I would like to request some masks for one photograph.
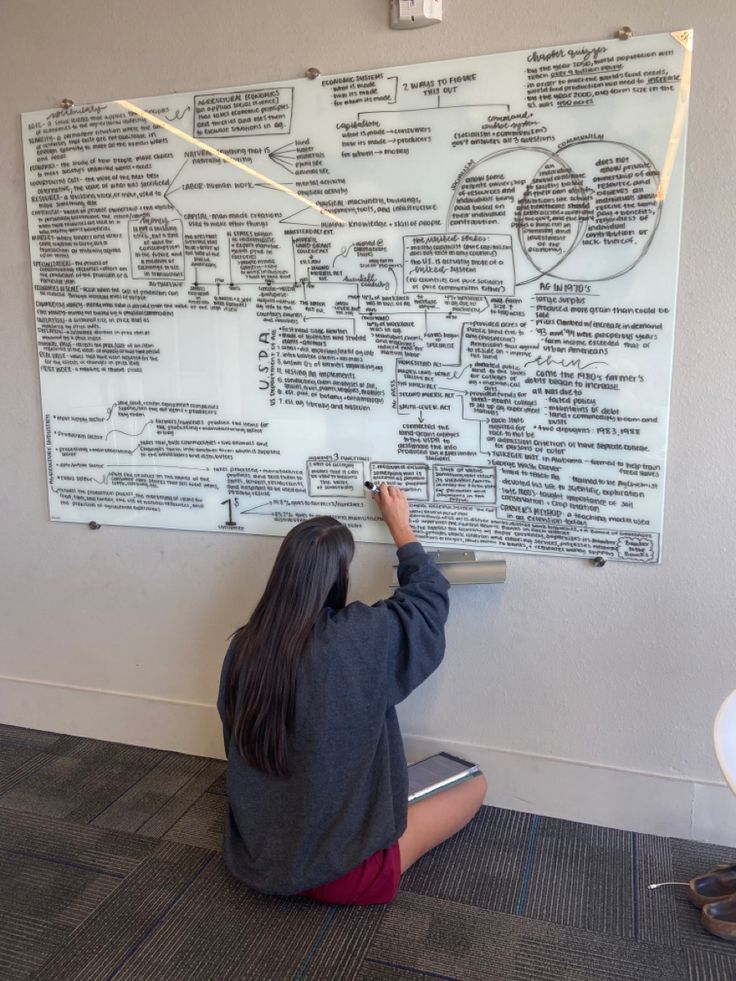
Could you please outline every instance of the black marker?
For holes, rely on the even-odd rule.
[[[380,487],[371,481],[368,480],[364,482],[364,486],[373,493],[380,493]]]

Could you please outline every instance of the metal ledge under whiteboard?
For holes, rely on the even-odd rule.
[[[506,560],[477,560],[473,551],[459,549],[455,550],[437,550],[427,549],[427,554],[432,558],[447,580],[453,585],[490,584],[500,584],[506,581]],[[397,586],[398,582],[396,574],[397,566],[394,566],[394,572],[392,585]]]

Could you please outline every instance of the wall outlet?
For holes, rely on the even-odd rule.
[[[442,0],[390,0],[390,26],[394,29],[410,29],[424,27],[442,22]]]

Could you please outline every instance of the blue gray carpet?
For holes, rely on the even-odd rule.
[[[736,946],[706,934],[682,890],[647,890],[648,882],[687,878],[722,862],[736,863],[736,849],[636,834],[486,807],[466,829],[408,870],[394,904],[364,909],[325,907],[306,900],[260,897],[229,877],[220,859],[225,790],[223,761],[0,725],[0,980],[5,981],[230,981],[316,981],[432,981],[736,981]]]

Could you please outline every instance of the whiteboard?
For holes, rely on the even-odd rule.
[[[428,544],[660,562],[665,467],[692,31],[615,40],[28,113],[22,118],[29,228],[51,520],[280,535],[308,515],[333,514],[362,542],[390,540],[365,480],[396,482],[409,494],[415,531]]]

